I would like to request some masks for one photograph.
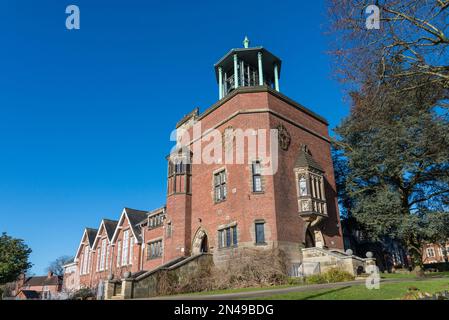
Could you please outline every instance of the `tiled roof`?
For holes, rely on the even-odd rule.
[[[324,172],[324,171],[320,165],[314,160],[310,152],[307,147],[308,146],[303,145],[301,148],[295,163],[295,167],[310,167],[318,170]]]
[[[28,277],[25,281],[23,286],[52,286],[60,284],[62,281],[62,277],[60,277],[55,275],[50,277],[46,276],[38,276]]]
[[[164,206],[158,208],[151,211],[147,212],[146,217],[137,223],[138,227],[139,226],[147,222],[147,218],[152,215],[157,214],[163,212],[166,208],[165,204]]]
[[[141,240],[141,230],[139,226],[138,228],[138,224],[147,217],[148,211],[145,211],[128,208],[125,208],[126,213],[134,233],[138,239],[136,239],[139,243]]]
[[[38,299],[40,298],[40,294],[36,291],[32,290],[22,290],[18,293],[22,292],[26,299]]]
[[[98,229],[88,228],[86,228],[87,235],[89,242],[89,246],[90,244],[91,248],[95,240]]]
[[[115,220],[103,219],[105,229],[109,240],[111,240],[113,236],[118,223],[119,222]]]

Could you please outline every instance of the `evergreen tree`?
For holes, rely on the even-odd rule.
[[[352,93],[352,107],[351,114],[336,130],[339,137],[335,144],[347,162],[347,174],[342,191],[345,197],[350,199],[351,214],[357,219],[375,240],[387,235],[392,238],[401,240],[411,256],[416,267],[422,265],[422,247],[425,241],[431,240],[432,229],[435,225],[430,223],[435,215],[448,211],[449,181],[449,146],[448,117],[444,110],[435,107],[441,96],[441,91],[434,85],[419,86],[413,90],[402,90],[414,84],[408,79],[404,81],[387,81],[373,88],[372,81],[358,92]],[[416,79],[416,83],[422,83],[423,79]]]
[[[15,281],[21,273],[25,273],[32,265],[28,260],[29,256],[32,251],[21,239],[16,239],[9,236],[4,232],[0,237],[0,285],[3,285],[9,282]]]

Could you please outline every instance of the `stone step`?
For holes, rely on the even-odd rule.
[[[115,295],[111,297],[110,300],[122,300],[124,299],[123,295]]]

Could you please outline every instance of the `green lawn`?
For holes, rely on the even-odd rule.
[[[343,288],[319,290],[278,295],[262,298],[265,299],[390,299],[401,298],[407,292],[408,288],[414,286],[425,291],[435,292],[447,289],[449,290],[449,272],[438,272],[434,273],[426,274],[424,279],[418,279],[414,273],[403,273],[381,274],[381,279],[410,279],[410,281],[399,283],[388,283],[390,284],[381,283],[381,290],[367,290],[364,285],[349,288],[345,287]],[[296,283],[292,284],[264,287],[252,287],[229,289],[208,291],[179,294],[180,298],[184,295],[208,295],[237,293],[242,292],[261,291],[275,289],[287,288],[302,285],[300,282],[296,281]],[[447,277],[448,279],[431,279],[434,277]],[[445,282],[448,286],[444,287]]]
[[[413,273],[382,273],[381,276],[382,279],[405,279],[405,278],[409,279],[413,279],[417,278],[415,273],[411,272]],[[425,276],[426,278],[439,277],[449,277],[449,272],[433,272],[431,273],[426,273]]]
[[[299,281],[295,284],[285,285],[272,286],[268,287],[251,287],[231,289],[218,290],[198,292],[192,293],[188,293],[188,295],[202,295],[223,294],[254,291],[275,289],[286,288],[295,286],[302,285]],[[417,278],[414,273],[406,273],[402,274],[396,273],[386,273],[381,275],[381,279],[409,279],[413,280]],[[425,277],[442,277],[446,276],[449,277],[449,272],[435,272],[437,273],[426,274]]]
[[[197,292],[182,294],[183,295],[207,295],[224,294],[246,292],[265,290],[276,289],[287,288],[295,286],[298,286],[299,284],[288,284],[284,285],[280,285],[263,287],[249,287],[241,288],[229,289],[217,290],[207,291]]]
[[[446,290],[449,290],[449,279],[426,279],[422,280],[418,280],[393,283],[381,283],[378,290],[374,289],[370,290],[365,287],[365,285],[348,286],[331,289],[324,289],[305,292],[298,292],[282,294],[259,298],[259,299],[276,300],[380,300],[401,299],[407,292],[409,287],[415,287],[424,292],[434,293]]]

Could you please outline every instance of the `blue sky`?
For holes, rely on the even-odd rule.
[[[330,39],[325,36],[326,12],[324,1],[205,1],[119,1],[87,0],[58,1],[50,0],[2,0],[0,6],[0,229],[15,237],[23,238],[33,250],[31,257],[34,273],[43,273],[50,261],[61,255],[74,255],[85,226],[98,227],[102,217],[117,219],[124,206],[140,209],[151,209],[164,204],[166,185],[166,156],[171,148],[170,133],[179,119],[197,106],[203,111],[219,97],[212,65],[233,47],[241,47],[244,36],[248,34],[252,45],[263,45],[283,60],[281,92],[327,118],[333,128],[348,112],[339,84],[332,79],[331,60],[326,53]],[[81,12],[81,30],[70,31],[65,28],[65,7],[70,4],[78,5]]]

